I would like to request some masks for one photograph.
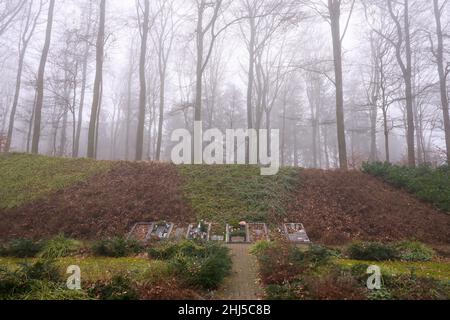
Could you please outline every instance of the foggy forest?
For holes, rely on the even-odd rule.
[[[280,161],[282,165],[315,168],[359,168],[363,162],[383,161],[413,166],[425,164],[436,166],[445,164],[450,157],[449,85],[447,81],[450,70],[450,2],[445,0],[179,0],[0,0],[0,149],[5,152],[23,152],[62,157],[84,157],[109,160],[153,161],[170,161],[172,131],[179,128],[193,129],[193,121],[202,121],[204,129],[215,128],[222,130],[239,128],[278,129],[280,137]]]

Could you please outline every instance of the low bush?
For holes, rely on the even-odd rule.
[[[432,260],[435,255],[434,251],[430,248],[423,244],[419,242],[411,241],[404,241],[404,242],[397,243],[395,247],[399,253],[400,259],[406,261],[428,261]]]
[[[5,268],[0,268],[0,300],[7,299],[22,300],[26,299],[35,300],[49,300],[82,299],[87,297],[83,292],[79,292],[71,291],[67,289],[58,269],[51,260],[39,260],[34,263],[20,263],[18,268],[12,271]]]
[[[70,256],[76,252],[81,246],[81,242],[71,239],[66,238],[61,235],[45,242],[42,248],[39,253],[39,256],[45,259],[53,259]]]
[[[31,280],[42,280],[52,282],[59,282],[63,281],[58,268],[53,261],[47,260],[39,260],[33,263],[20,263],[20,272],[26,279]]]
[[[96,299],[105,300],[136,300],[139,298],[138,293],[131,280],[128,276],[119,274],[112,277],[112,279],[108,281],[104,282],[98,282],[93,285],[88,291],[89,295]]]
[[[266,294],[265,298],[268,300],[296,300],[300,299],[303,295],[302,286],[300,283],[295,283],[293,284],[289,283],[279,285],[275,284],[267,285],[265,289],[265,294]]]
[[[324,275],[310,275],[305,278],[305,285],[309,299],[318,300],[367,300],[367,289],[348,271],[337,267],[333,267]]]
[[[28,239],[16,239],[1,247],[0,252],[0,256],[7,256],[19,258],[32,258],[36,256],[42,247],[42,242],[38,242]]]
[[[383,163],[367,163],[363,165],[363,171],[380,178],[394,186],[404,188],[415,195],[422,200],[430,202],[434,204],[443,210],[450,211],[450,167],[445,166],[435,169],[427,166],[423,166],[416,168],[411,168]]]
[[[279,285],[287,283],[292,283],[299,280],[299,274],[314,271],[330,262],[332,257],[337,253],[324,247],[315,245],[310,246],[309,250],[303,251],[296,246],[285,242],[272,242],[274,243],[261,242],[254,246],[252,251],[258,258],[260,269],[260,274],[263,282],[268,285]]]
[[[216,243],[206,243],[186,240],[176,243],[167,243],[151,247],[148,252],[150,258],[165,260],[169,261],[169,267],[172,272],[180,278],[179,280],[185,285],[208,290],[217,288],[222,282],[225,277],[229,274],[232,265],[229,251],[227,248]]]
[[[352,259],[359,260],[376,261],[380,261],[395,260],[399,258],[399,253],[397,249],[393,245],[376,242],[357,242],[352,244],[348,248],[348,256]]]
[[[95,243],[92,248],[93,253],[98,256],[113,257],[124,257],[134,255],[139,253],[143,251],[143,246],[137,241],[132,239],[128,240],[121,237],[116,238],[101,240]]]
[[[273,242],[271,242],[266,240],[262,240],[257,242],[251,247],[250,252],[250,253],[256,256],[260,256],[261,255],[273,245]]]
[[[398,300],[450,300],[450,282],[444,282],[430,278],[416,277],[413,273],[408,275],[392,276],[387,275],[383,277],[385,289],[388,290],[392,298]]]
[[[205,255],[206,251],[205,245],[199,242],[187,240],[179,242],[170,242],[159,244],[149,248],[148,253],[149,257],[154,259],[163,260],[168,260],[173,258],[178,254],[190,256],[197,256],[197,257]]]

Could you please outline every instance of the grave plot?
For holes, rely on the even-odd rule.
[[[286,236],[290,242],[297,243],[310,243],[310,240],[302,223],[287,223],[283,225],[283,232]]]
[[[229,225],[227,223],[226,230],[226,242],[231,243],[247,243],[249,239],[248,226],[247,222],[242,222],[238,224],[240,225],[235,226]]]
[[[226,229],[224,226],[224,225],[216,223],[212,223],[211,226],[209,238],[210,241],[225,241],[226,235]]]
[[[164,221],[165,222],[157,222],[153,223],[153,225],[152,230],[150,234],[150,240],[156,240],[156,241],[168,239],[171,233],[174,226],[174,224],[173,223],[169,223]]]
[[[170,239],[177,241],[179,241],[183,239],[185,239],[187,231],[188,228],[184,225],[174,225],[170,234]]]
[[[207,223],[203,221],[202,221],[197,224],[198,225],[191,224],[189,225],[188,230],[186,236],[187,239],[197,239],[206,241],[209,240],[210,233],[211,227],[211,223]]]
[[[248,241],[251,242],[255,242],[263,240],[269,240],[268,231],[267,225],[264,223],[249,223],[248,226],[248,237],[249,235]]]
[[[142,222],[134,224],[127,238],[130,239],[134,239],[143,243],[147,242],[150,236],[150,234],[153,229],[153,223],[147,222]]]

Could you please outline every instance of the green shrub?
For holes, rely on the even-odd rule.
[[[66,238],[61,235],[45,242],[40,252],[39,251],[39,256],[45,259],[53,259],[70,256],[76,252],[80,247],[81,243],[75,240]]]
[[[396,276],[390,276],[388,275],[384,276],[384,286],[390,293],[393,299],[402,300],[450,300],[450,281],[443,282],[432,278],[417,277],[413,273],[408,275],[408,274]]]
[[[54,290],[67,290],[63,288],[64,283],[58,269],[51,260],[39,260],[34,263],[21,263],[17,269],[13,271],[11,271],[6,268],[0,268],[0,299],[24,299],[32,297],[45,296],[49,297],[53,289]],[[45,287],[45,292],[39,290]]]
[[[20,263],[21,270],[20,271],[26,279],[31,280],[40,280],[54,282],[59,282],[63,281],[58,268],[53,261],[47,260],[39,260],[33,263]]]
[[[91,296],[97,299],[104,300],[135,300],[139,299],[137,291],[134,287],[131,280],[128,276],[119,274],[112,277],[111,281],[103,282],[98,282],[91,288],[88,291]]]
[[[333,257],[337,257],[339,256],[339,252],[330,249],[322,246],[316,245],[311,245],[308,251],[305,252],[305,258],[311,263],[315,266],[319,266],[328,264]]]
[[[7,256],[19,258],[31,258],[35,257],[42,247],[42,242],[36,242],[32,240],[28,239],[15,239],[10,242],[6,245],[0,250],[2,256]]]
[[[132,255],[137,254],[143,251],[142,245],[137,241],[132,239],[128,240],[120,237],[117,238],[102,240],[99,241],[93,245],[92,250],[94,254],[99,256],[114,257],[124,257]]]
[[[62,283],[57,283],[46,281],[35,280],[30,282],[29,290],[19,296],[18,299],[23,300],[86,300],[90,299],[88,295],[84,291],[80,290],[70,290],[65,287]]]
[[[298,288],[296,284],[295,284],[286,283],[281,285],[273,284],[267,285],[265,289],[266,297],[264,297],[268,300],[295,300],[299,299],[298,292]]]
[[[201,257],[206,255],[206,247],[204,243],[188,240],[184,240],[179,242],[170,242],[159,244],[149,248],[148,253],[149,257],[154,259],[163,260],[168,260],[173,258],[177,255],[181,255]]]
[[[358,242],[350,245],[348,249],[348,254],[351,259],[359,260],[382,261],[390,260],[394,260],[398,259],[399,255],[398,251],[392,245],[375,242],[368,242],[362,243]]]
[[[446,166],[435,169],[427,166],[423,166],[416,168],[411,168],[383,163],[367,163],[363,165],[363,171],[380,178],[394,186],[403,188],[414,194],[419,198],[423,200],[434,204],[443,210],[450,211],[450,167]]]
[[[6,268],[0,266],[0,300],[12,299],[16,296],[22,294],[26,292],[28,287],[27,286],[25,279],[20,272],[14,271],[10,271]]]
[[[433,250],[420,242],[410,241],[399,242],[395,247],[399,253],[400,259],[406,261],[428,261],[432,260],[435,254]]]
[[[256,256],[260,256],[262,254],[272,246],[273,242],[271,242],[266,240],[262,240],[257,242],[251,247],[250,251],[251,253],[252,254]]]
[[[393,298],[391,293],[387,289],[382,287],[381,289],[377,290],[371,290],[369,294],[368,295],[368,299],[371,300],[392,300]]]
[[[171,244],[158,248],[153,248],[149,253],[150,256],[162,258],[169,260],[169,266],[171,271],[180,278],[185,285],[205,289],[216,289],[222,282],[225,277],[229,274],[232,265],[229,250],[225,247],[215,243],[205,243],[190,241],[183,241],[177,244]]]

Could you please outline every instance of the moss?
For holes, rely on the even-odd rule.
[[[106,171],[111,168],[113,162],[99,161],[84,159],[75,159],[57,158],[34,155],[13,153],[0,155],[0,208],[11,208],[18,207],[31,201],[42,198],[54,192],[76,183],[83,181],[92,176]]]
[[[299,168],[282,168],[276,176],[261,176],[259,166],[233,165],[208,166],[202,165],[186,165],[178,167],[185,181],[183,187],[184,195],[190,202],[197,215],[199,220],[213,221],[222,224],[229,223],[233,224],[242,220],[261,222],[269,222],[273,219],[281,219],[285,214],[285,208],[286,198],[295,187],[298,181]]]
[[[78,265],[81,270],[82,281],[89,282],[94,282],[100,280],[108,280],[112,278],[114,274],[127,274],[137,281],[142,280],[150,281],[160,279],[169,275],[167,263],[163,261],[150,260],[145,258],[111,258],[89,257],[85,258],[79,257],[68,257],[56,259],[56,266],[59,268],[61,275],[65,276],[67,267],[71,265]],[[15,258],[0,258],[0,265],[14,271],[23,260]],[[37,259],[31,259],[30,263]]]
[[[377,261],[367,261],[344,259],[337,259],[336,262],[340,265],[346,267],[350,267],[361,264],[372,265],[378,265],[381,269],[382,273],[390,275],[396,275],[409,274],[413,273],[418,276],[421,277],[431,278],[439,280],[450,281],[450,263],[447,261],[440,262],[436,261],[426,262],[414,262],[392,261],[385,261],[381,262]]]

